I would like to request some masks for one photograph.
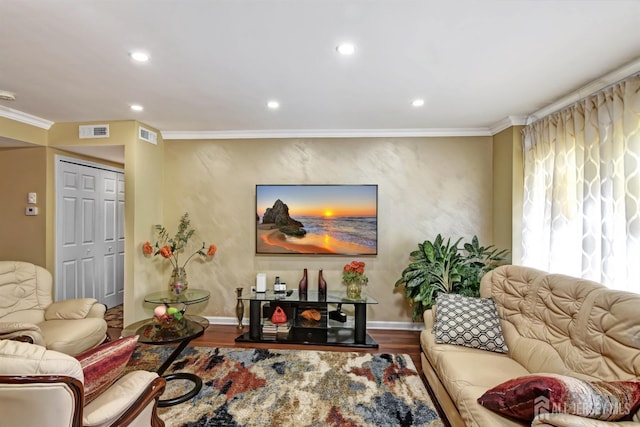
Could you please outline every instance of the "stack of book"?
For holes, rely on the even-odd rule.
[[[289,332],[290,328],[289,323],[277,324],[272,323],[269,319],[265,319],[262,326],[262,333],[263,339],[277,339],[281,335],[287,336]]]

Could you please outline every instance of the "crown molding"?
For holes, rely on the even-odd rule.
[[[326,130],[258,130],[236,131],[161,131],[164,140],[222,139],[275,139],[298,138],[359,138],[402,137],[449,137],[472,136],[493,136],[489,128],[436,128],[432,129],[378,129],[370,130],[366,129]]]
[[[571,105],[612,85],[619,82],[632,75],[640,72],[640,57],[611,72],[587,84],[575,91],[542,108],[531,114],[527,118],[526,124],[530,124],[540,119],[565,108]]]
[[[510,127],[517,126],[522,126],[526,124],[527,116],[509,116],[491,126],[490,127],[491,135],[495,135],[500,132]]]
[[[54,124],[54,122],[35,116],[10,108],[4,106],[0,106],[0,117],[4,117],[13,120],[23,123],[41,128],[47,130]]]

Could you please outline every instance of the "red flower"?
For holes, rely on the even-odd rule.
[[[153,254],[153,248],[150,243],[148,241],[144,243],[142,248],[145,255],[149,255]]]
[[[171,257],[172,255],[172,251],[170,247],[168,246],[163,246],[160,250],[160,255],[165,258],[167,259]]]
[[[216,245],[212,244],[211,244],[208,249],[207,254],[209,256],[214,256],[217,250],[217,249]]]

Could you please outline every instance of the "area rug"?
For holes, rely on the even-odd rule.
[[[123,328],[123,305],[121,304],[108,309],[107,309],[105,313],[104,318],[109,328]]]
[[[166,372],[190,372],[198,374],[203,379],[203,388],[197,396],[186,402],[168,408],[159,408],[159,414],[168,427],[181,426],[257,426],[349,426],[439,426],[443,425],[410,357],[402,354],[372,354],[345,352],[187,347]],[[155,370],[168,356],[172,348],[165,346],[153,346],[139,344],[134,353],[127,369]],[[168,383],[163,399],[181,394],[188,383],[178,380]]]

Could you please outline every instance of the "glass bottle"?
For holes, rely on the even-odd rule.
[[[307,296],[308,284],[307,269],[305,268],[303,272],[303,276],[301,279],[299,283],[299,296]]]
[[[322,297],[326,297],[327,289],[327,283],[324,278],[323,275],[323,269],[319,270],[318,284],[318,288],[319,296]]]

